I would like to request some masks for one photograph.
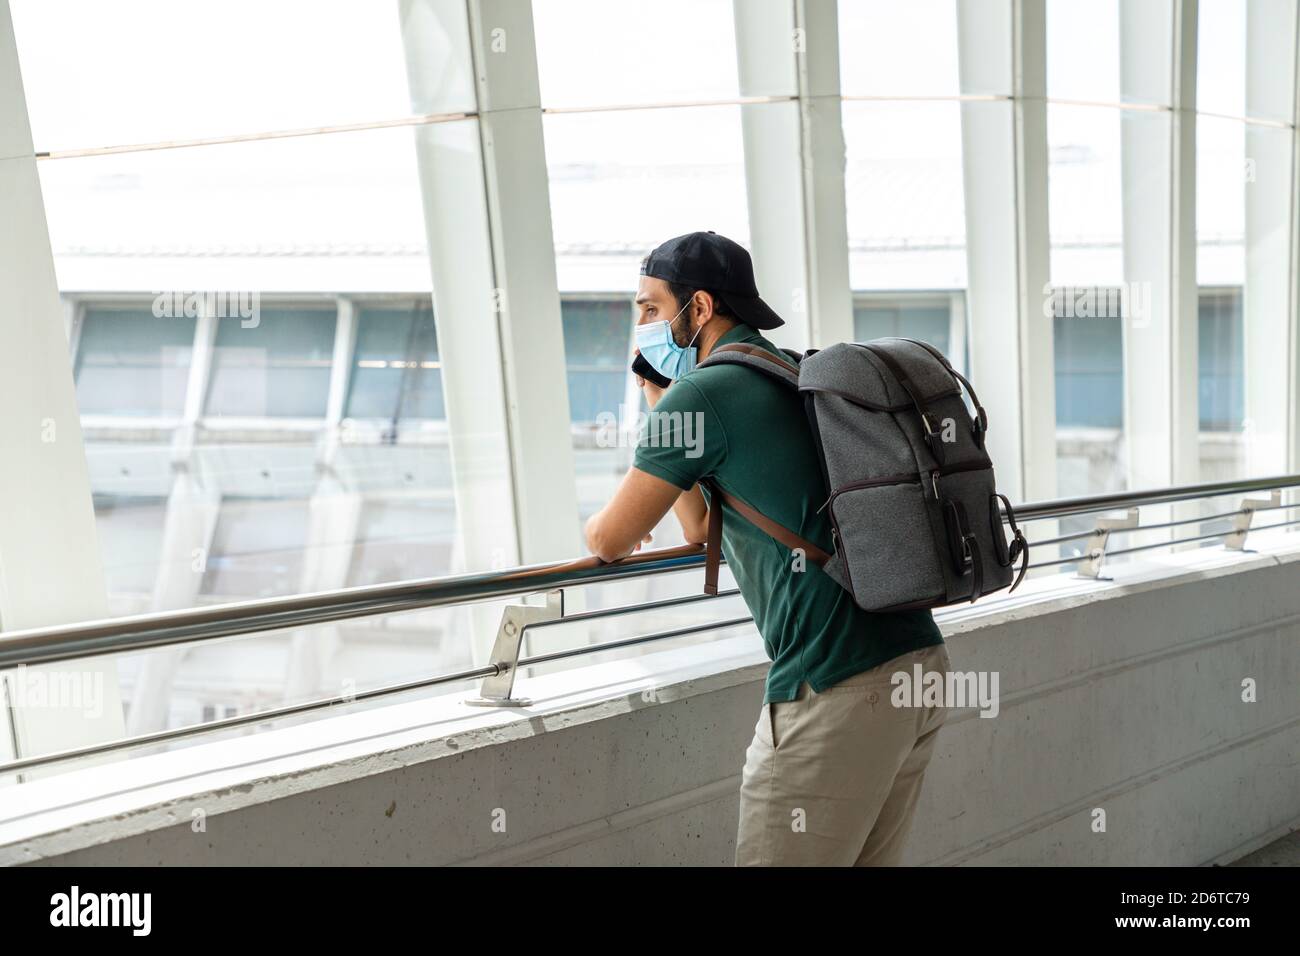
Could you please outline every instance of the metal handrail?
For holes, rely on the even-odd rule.
[[[594,557],[504,570],[404,581],[71,624],[0,633],[0,669],[128,652],[399,612],[463,604],[693,569],[704,566],[704,548],[696,544],[636,553],[617,562],[605,563]],[[1300,487],[1300,474],[1044,501],[1015,506],[1017,520],[1029,521],[1250,492]]]
[[[0,776],[73,760],[87,759],[116,751],[164,744],[180,739],[243,727],[266,725],[298,716],[446,684],[496,676],[502,668],[497,664],[488,664],[480,667],[371,688],[355,693],[305,701],[166,730],[149,732],[128,737],[17,759],[0,764]],[[706,631],[715,631],[752,622],[752,616],[741,617],[684,626],[591,645],[586,645],[520,658],[514,666],[522,667],[686,636]]]
[[[1109,493],[1066,499],[1060,499],[1015,506],[1016,519],[1022,521],[1057,518],[1148,505],[1171,503],[1243,493],[1300,487],[1300,474],[1268,478],[1239,480],[1174,487],[1168,489]]]
[[[562,588],[692,569],[703,565],[703,549],[696,545],[638,553],[610,564],[591,558],[502,571],[395,583],[16,632],[0,636],[0,668],[124,652],[401,611],[495,599],[547,590],[547,606],[513,605],[506,608],[490,663],[482,667],[374,688],[355,694],[308,701],[218,720],[23,758],[0,764],[0,775],[246,726],[255,726],[352,703],[482,677],[484,696],[464,702],[516,707],[529,701],[512,697],[513,679],[522,667],[739,625],[753,620],[747,616],[705,622],[532,656],[520,655],[522,637],[529,629],[693,604],[714,598],[698,594],[564,615]],[[1300,475],[1275,478],[1206,484],[1154,491],[1110,494],[1029,504],[1015,509],[1020,520],[1031,521],[1262,490],[1274,491],[1300,486]],[[1107,529],[1105,518],[1089,533],[1099,543],[1084,554],[1029,565],[1033,568],[1089,562],[1096,577],[1110,531],[1144,531],[1241,515],[1234,530],[1111,551],[1115,555],[1220,537],[1242,544],[1254,512],[1296,507],[1246,500],[1238,511],[1143,527],[1119,524]],[[1298,519],[1261,526],[1258,530],[1300,524]],[[716,597],[737,596],[738,589],[719,592]],[[1057,543],[1077,537],[1072,535],[1039,543]]]
[[[504,570],[420,579],[271,598],[0,633],[0,669],[133,651],[399,612],[485,601],[560,588],[624,580],[703,566],[704,548],[696,544],[636,553],[618,562],[606,563],[594,557]]]

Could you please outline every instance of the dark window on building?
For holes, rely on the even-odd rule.
[[[85,308],[78,344],[75,371],[78,407],[81,414],[140,416],[177,416],[183,412],[197,319],[190,317],[154,317],[151,306],[117,307],[105,304]]]
[[[404,305],[360,308],[357,317],[356,342],[345,415],[355,418],[408,419],[446,419],[436,328],[431,304],[426,298]]]
[[[863,342],[876,338],[893,336],[913,338],[933,345],[946,355],[949,354],[951,306],[947,295],[941,298],[925,295],[909,295],[892,301],[875,298],[857,300],[854,307],[854,332],[856,341]]]
[[[1066,303],[1059,295],[1056,301],[1062,314],[1054,316],[1056,418],[1058,427],[1123,428],[1123,330],[1117,289],[1074,289],[1075,303]]]
[[[1244,417],[1244,333],[1241,289],[1200,291],[1198,314],[1199,339],[1198,382],[1200,428],[1205,431],[1232,431],[1241,429]]]
[[[206,411],[210,416],[323,418],[327,404],[337,313],[332,303],[328,308],[260,308],[256,321],[235,316],[219,318],[218,322]]]

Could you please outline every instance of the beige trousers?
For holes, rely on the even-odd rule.
[[[742,779],[735,865],[822,866],[897,865],[900,861],[923,780],[946,709],[938,706],[895,707],[891,702],[891,676],[898,670],[912,675],[914,663],[921,663],[924,672],[949,670],[947,646],[940,644],[914,651],[846,679],[818,694],[804,681],[796,700],[763,705],[747,754]]]

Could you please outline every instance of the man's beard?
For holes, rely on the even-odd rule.
[[[671,330],[674,341],[679,348],[687,348],[694,339],[698,330],[691,330],[690,323],[689,313],[683,313],[683,317],[686,321],[677,325],[673,326]]]

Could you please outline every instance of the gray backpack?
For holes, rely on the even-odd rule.
[[[830,554],[770,519],[708,478],[701,482],[710,492],[705,592],[716,595],[721,539],[723,502],[791,550],[799,549],[850,593],[864,611],[889,611],[946,606],[1020,584],[1028,567],[1028,544],[1018,527],[1009,500],[996,491],[992,464],[984,445],[989,420],[969,382],[955,370],[938,349],[910,338],[879,338],[866,343],[842,343],[803,354],[784,349],[789,363],[760,347],[742,343],[719,346],[698,367],[727,363],[752,367],[800,393],[819,450],[835,552]],[[962,397],[964,385],[977,412],[972,418]],[[1002,518],[1004,511],[1013,536],[1009,545]]]

